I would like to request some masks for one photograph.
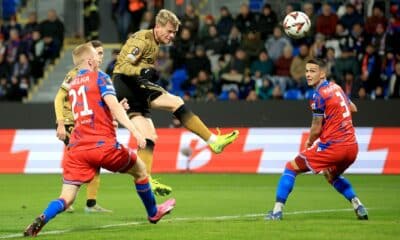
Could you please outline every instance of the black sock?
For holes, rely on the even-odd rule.
[[[88,206],[86,207],[92,207],[96,205],[96,199],[87,199],[86,205]]]

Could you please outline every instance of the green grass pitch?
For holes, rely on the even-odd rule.
[[[262,174],[192,174],[162,174],[154,175],[173,187],[172,197],[176,197],[177,205],[173,212],[155,225],[147,223],[145,211],[134,189],[131,178],[125,175],[113,174],[103,174],[101,178],[101,187],[99,192],[98,201],[102,206],[112,209],[114,213],[96,214],[84,214],[86,187],[82,188],[74,205],[75,213],[63,213],[47,224],[39,235],[37,239],[149,239],[153,240],[180,239],[200,240],[211,239],[219,240],[226,239],[336,239],[397,239],[400,235],[400,175],[347,175],[358,195],[369,211],[370,220],[366,221],[357,220],[350,204],[329,185],[325,181],[322,175],[305,175],[297,177],[296,185],[287,203],[283,221],[269,222],[264,220],[265,213],[272,208],[274,202],[275,188],[280,175]],[[44,210],[50,200],[57,198],[61,188],[61,176],[56,174],[38,175],[0,175],[0,239],[18,239],[27,225]],[[157,197],[158,203],[166,198]]]

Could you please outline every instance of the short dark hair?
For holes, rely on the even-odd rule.
[[[99,40],[92,40],[90,41],[89,41],[94,48],[101,47],[103,45],[101,41]]]
[[[307,61],[308,64],[313,64],[317,65],[321,68],[326,68],[327,65],[325,60],[320,58],[314,58]]]

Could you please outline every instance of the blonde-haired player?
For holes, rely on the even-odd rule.
[[[70,136],[74,127],[74,122],[73,115],[71,109],[71,105],[68,99],[68,94],[70,81],[77,75],[79,68],[79,63],[82,59],[77,59],[76,54],[73,54],[73,58],[74,68],[69,71],[64,79],[58,91],[54,100],[54,104],[56,116],[57,126],[57,138],[64,142],[65,146],[69,144]],[[87,185],[86,193],[87,199],[86,203],[85,212],[111,212],[113,211],[104,208],[97,204],[97,195],[100,184],[100,168],[95,176]],[[100,66],[103,60],[104,54],[104,50],[101,42],[97,40],[94,40],[89,42],[95,49],[98,55],[99,65]],[[66,210],[69,212],[73,212],[74,208],[71,206]]]
[[[130,118],[138,127],[146,139],[146,149],[138,149],[138,154],[145,163],[149,174],[152,168],[153,152],[157,136],[155,128],[150,116],[149,109],[161,109],[171,112],[181,122],[183,126],[203,139],[214,153],[221,153],[225,147],[234,141],[238,136],[239,132],[236,130],[224,135],[215,135],[210,130],[197,115],[194,114],[185,104],[182,98],[171,94],[155,83],[158,79],[158,74],[154,68],[154,64],[158,54],[160,44],[170,44],[174,39],[181,23],[175,14],[168,10],[162,8],[156,16],[154,29],[141,30],[131,35],[122,47],[115,66],[112,79],[119,99],[127,98],[130,108],[128,112]],[[171,187],[162,184],[152,179],[152,187],[154,192],[159,195],[164,195],[168,194],[172,191]]]

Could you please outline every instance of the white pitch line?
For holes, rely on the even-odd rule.
[[[222,216],[206,217],[183,217],[164,219],[163,222],[178,222],[199,221],[208,221],[223,220],[227,220],[245,218],[251,218],[262,217],[266,215],[266,213],[253,213],[255,214],[233,215]],[[355,211],[352,209],[326,209],[322,210],[309,210],[289,212],[285,212],[284,215],[318,214],[323,213],[338,212]],[[128,226],[135,225],[143,225],[149,223],[146,221],[138,221],[136,222],[131,222],[105,225],[92,228],[88,228],[88,230],[104,229],[109,228]],[[54,235],[64,233],[73,232],[75,229],[66,229],[64,230],[60,230],[46,231],[40,232],[40,235]],[[16,233],[12,234],[0,236],[0,239],[6,239],[22,237],[22,233]],[[368,208],[369,211],[373,208]]]

